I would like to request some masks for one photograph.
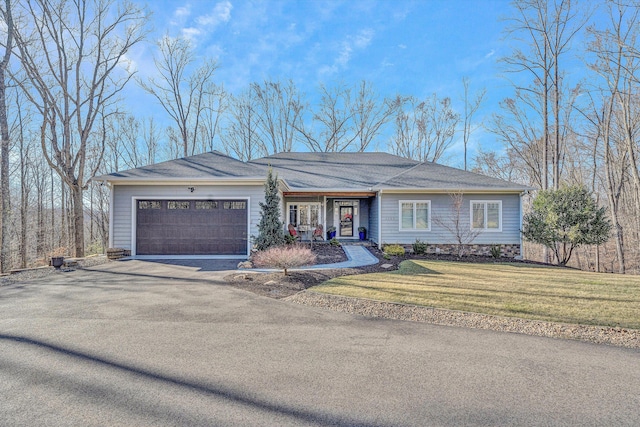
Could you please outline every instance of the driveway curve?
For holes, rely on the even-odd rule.
[[[364,317],[321,310],[261,297],[224,285],[224,271],[206,271],[193,267],[131,261],[54,275],[47,278],[0,287],[0,418],[5,426],[39,425],[68,426],[278,425],[283,426],[568,425],[636,425],[640,415],[640,351],[554,339]]]

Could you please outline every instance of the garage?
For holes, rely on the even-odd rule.
[[[152,200],[136,200],[136,255],[247,255],[248,200],[225,200]]]

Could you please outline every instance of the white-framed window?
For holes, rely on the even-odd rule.
[[[431,227],[431,217],[430,200],[399,200],[399,231],[430,231]]]
[[[321,203],[300,202],[301,203],[288,203],[288,224],[291,224],[301,231],[312,230],[316,228],[318,224],[322,224],[322,214]]]
[[[498,232],[502,231],[502,201],[498,200],[470,200],[470,218],[471,228],[474,230],[480,230]]]

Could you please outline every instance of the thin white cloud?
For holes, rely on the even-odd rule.
[[[389,62],[387,58],[384,58],[381,64],[382,67],[394,67],[395,65],[394,63],[390,62]]]
[[[135,61],[125,54],[120,57],[120,58],[117,65],[123,68],[128,72],[133,72],[137,71],[137,65]]]
[[[192,27],[182,28],[182,36],[188,39],[193,40],[203,32],[200,29]]]
[[[367,47],[369,45],[374,34],[373,30],[369,29],[365,29],[365,30],[360,31],[360,33],[354,37],[354,46],[359,49],[363,49]]]
[[[191,11],[191,7],[188,3],[187,5],[179,7],[174,11],[174,16],[180,18],[186,17],[190,15]]]
[[[491,57],[495,54],[495,50],[493,49],[485,55],[484,58],[487,59]]]
[[[400,44],[397,46],[401,49],[406,49],[407,47],[408,46],[404,44]]]
[[[226,1],[220,2],[215,5],[212,13],[205,15],[198,16],[196,19],[197,24],[204,26],[216,26],[221,23],[228,22],[231,18],[231,13],[233,6],[230,1]]]
[[[332,66],[325,66],[320,68],[320,74],[332,74],[336,72],[340,69],[346,68],[352,57],[355,50],[363,50],[369,46],[374,35],[374,31],[370,29],[364,29],[357,33],[356,35],[348,36],[346,40],[341,43],[341,48]]]

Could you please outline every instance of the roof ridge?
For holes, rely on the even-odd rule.
[[[409,168],[398,173],[382,181],[376,183],[374,186],[378,186],[383,184],[404,174],[407,173],[412,170],[425,163],[427,162],[420,162]],[[413,159],[408,159],[411,160]]]

